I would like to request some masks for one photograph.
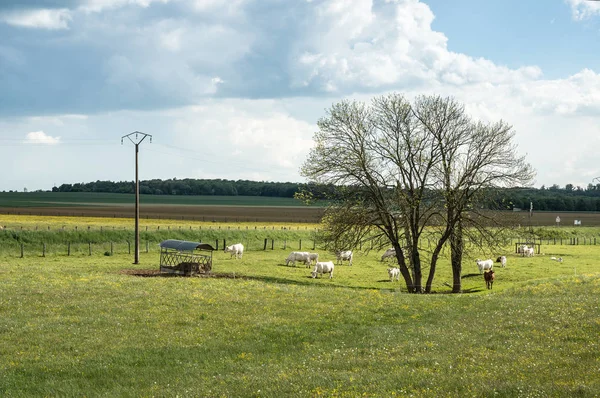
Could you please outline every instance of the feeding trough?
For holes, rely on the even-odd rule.
[[[200,273],[209,273],[212,268],[212,253],[214,249],[211,245],[203,243],[177,240],[166,240],[160,243],[161,252],[160,259],[160,272],[190,276]]]

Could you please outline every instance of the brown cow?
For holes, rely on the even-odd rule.
[[[493,282],[495,278],[495,274],[493,270],[489,270],[484,273],[484,278],[486,282],[487,289],[492,289]]]

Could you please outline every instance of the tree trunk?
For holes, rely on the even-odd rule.
[[[410,272],[406,264],[403,250],[402,250],[399,245],[394,246],[396,253],[396,257],[398,265],[399,265],[400,271],[405,281],[406,286],[408,291],[411,292],[414,290],[413,280],[411,276]]]
[[[460,293],[462,290],[461,282],[462,262],[462,258],[464,243],[463,238],[462,225],[460,220],[454,228],[451,233],[450,239],[451,253],[451,261],[453,277],[453,282],[452,293]]]
[[[430,265],[430,269],[428,279],[426,283],[425,292],[425,293],[429,293],[431,292],[431,288],[435,273],[437,261],[439,257],[439,253],[440,253],[444,243],[445,242],[440,240],[433,251]]]

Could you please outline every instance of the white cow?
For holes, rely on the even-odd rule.
[[[492,259],[484,260],[477,259],[476,261],[480,274],[481,274],[486,270],[492,270],[493,268],[493,261]]]
[[[388,274],[390,278],[390,282],[391,280],[393,283],[394,278],[398,281],[399,281],[400,269],[398,268],[388,268]]]
[[[316,278],[319,273],[322,274],[329,273],[330,275],[330,279],[332,279],[333,275],[334,268],[334,264],[331,260],[326,262],[317,262],[312,272],[311,271],[312,278]]]
[[[507,260],[506,256],[501,256],[497,258],[496,262],[502,263],[501,264],[501,266],[504,267],[506,266]]]
[[[231,257],[235,256],[237,260],[239,258],[241,259],[243,255],[244,249],[244,247],[242,243],[238,243],[233,245],[228,246],[224,249],[224,253],[231,253]]]
[[[519,245],[517,249],[517,253],[522,254],[524,255],[525,251],[529,248],[528,247],[527,245]]]
[[[309,261],[310,262],[306,265],[308,266],[314,262],[314,263],[318,262],[319,254],[317,253],[308,253]]]
[[[350,266],[352,266],[352,263],[353,255],[352,251],[348,250],[349,251],[340,251],[336,252],[337,262],[338,266],[339,265],[344,261],[348,261]]]
[[[310,264],[309,252],[302,252],[294,251],[290,253],[286,259],[286,267],[290,262],[295,266],[296,261],[299,261],[304,262],[305,266]]]
[[[533,257],[534,255],[534,251],[535,251],[533,247],[528,247],[524,250],[523,255],[525,257]]]
[[[389,248],[391,249],[387,249],[385,253],[381,256],[381,261],[384,261],[388,259],[396,256],[396,253],[394,248]]]

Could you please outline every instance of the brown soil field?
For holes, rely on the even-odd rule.
[[[300,207],[272,207],[250,206],[213,206],[191,205],[140,205],[140,219],[170,219],[217,222],[279,222],[302,223],[319,223],[324,211],[324,208]],[[50,207],[0,208],[0,213],[7,214],[59,216],[103,217],[120,218],[135,218],[135,206],[94,206]]]

